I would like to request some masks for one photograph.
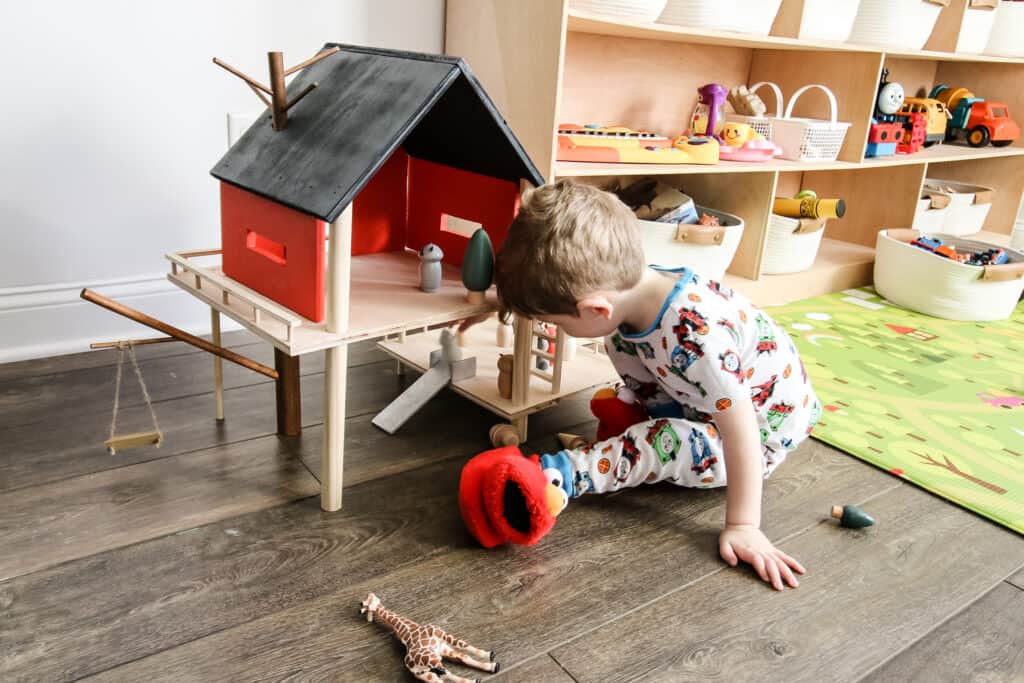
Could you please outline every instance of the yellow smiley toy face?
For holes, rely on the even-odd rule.
[[[723,127],[721,134],[723,139],[727,145],[734,147],[741,147],[749,140],[753,138],[753,132],[751,128],[748,124],[728,122]]]

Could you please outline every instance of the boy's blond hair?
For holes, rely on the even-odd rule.
[[[531,317],[547,314],[578,314],[577,302],[587,294],[600,291],[623,291],[634,287],[643,275],[644,258],[635,215],[614,195],[590,186],[576,184],[570,180],[563,180],[530,191],[523,197],[519,211],[510,228],[496,259],[495,278],[503,321],[510,312]]]

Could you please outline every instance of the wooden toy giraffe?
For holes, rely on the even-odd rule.
[[[366,615],[367,621],[372,622],[375,616],[390,627],[406,647],[407,653],[404,662],[407,668],[416,678],[429,683],[477,683],[479,679],[464,678],[448,671],[444,666],[443,658],[449,658],[475,668],[494,673],[501,667],[494,659],[494,653],[476,648],[433,625],[421,626],[384,608],[376,595],[370,593],[362,603],[361,613]],[[488,661],[480,661],[474,657],[481,658]]]

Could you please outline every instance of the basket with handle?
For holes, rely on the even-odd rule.
[[[698,213],[711,215],[719,219],[719,225],[715,226],[642,220],[638,220],[645,259],[647,263],[671,268],[687,266],[693,267],[702,277],[717,280],[722,278],[733,259],[743,234],[744,222],[739,216],[697,205]]]
[[[804,271],[812,266],[820,246],[827,220],[823,218],[805,218],[797,219],[774,214],[770,215],[762,263],[762,274],[769,275],[786,274]]]
[[[776,116],[753,116],[730,113],[726,115],[726,119],[731,122],[744,123],[750,125],[753,130],[773,142],[773,122],[782,118],[782,112],[784,104],[783,96],[780,87],[772,82],[762,81],[748,88],[750,93],[756,93],[761,87],[768,86],[775,95],[776,107]]]
[[[886,229],[879,232],[876,241],[876,258],[874,268],[874,285],[878,293],[894,304],[933,316],[955,320],[980,321],[1004,319],[1011,316],[1024,289],[1024,253],[1002,246],[1010,261],[1001,265],[976,266],[943,258],[911,244],[922,233],[908,229]],[[986,250],[997,245],[941,234],[930,235],[960,250]]]
[[[837,121],[837,101],[831,90],[822,84],[809,84],[797,90],[790,100],[783,117],[772,119],[773,132],[772,141],[783,150],[780,156],[784,159],[799,161],[833,161],[837,158],[850,123]],[[819,89],[827,96],[830,107],[830,118],[827,120],[792,117],[793,109],[800,96],[811,89]]]

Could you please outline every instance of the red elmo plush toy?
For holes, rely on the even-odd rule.
[[[526,457],[514,445],[480,453],[466,464],[461,475],[459,490],[460,511],[468,530],[484,547],[491,548],[510,542],[521,545],[534,545],[553,527],[557,516],[568,502],[561,489],[551,484],[543,472],[537,455]]]
[[[459,501],[461,514],[469,531],[484,547],[491,548],[508,543],[531,545],[536,543],[553,528],[557,516],[568,503],[564,480],[571,477],[571,471],[545,470],[538,455],[526,457],[513,445],[481,453],[470,460],[462,470],[459,488]],[[629,389],[622,388],[617,392],[611,388],[598,391],[591,400],[591,410],[599,420],[598,441],[623,434],[631,425],[648,420],[646,412]]]
[[[636,424],[647,421],[649,418],[645,409],[638,401],[633,391],[626,387],[622,387],[617,390],[610,388],[599,389],[591,399],[590,408],[593,414],[599,421],[597,431],[597,442],[621,435],[630,427]]]

